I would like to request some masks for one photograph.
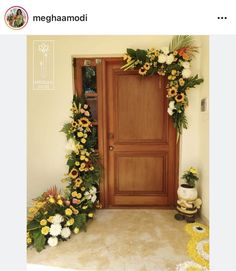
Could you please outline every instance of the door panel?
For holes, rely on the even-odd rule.
[[[107,111],[106,116],[108,133],[107,142],[107,172],[108,176],[107,197],[109,207],[130,207],[141,206],[145,207],[152,206],[156,207],[167,206],[167,207],[174,206],[176,198],[176,181],[178,160],[177,162],[178,146],[176,143],[176,132],[170,119],[167,113],[166,84],[165,78],[160,76],[142,77],[135,71],[121,71],[122,62],[118,59],[114,59],[106,62],[105,68],[106,84]]]

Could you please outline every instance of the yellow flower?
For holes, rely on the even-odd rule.
[[[71,218],[69,221],[70,225],[73,225],[74,223],[74,218]]]
[[[183,86],[185,83],[184,79],[182,78],[180,78],[179,81],[180,86]]]
[[[90,160],[87,158],[85,158],[85,162],[88,162]]]
[[[81,172],[85,171],[85,168],[80,167],[79,170]]]
[[[71,216],[72,214],[72,210],[69,208],[68,207],[65,211],[65,213],[67,216]]]
[[[183,93],[181,93],[179,94],[175,97],[175,99],[178,103],[179,102],[184,102],[185,95]]]
[[[79,124],[83,127],[87,127],[92,123],[87,119],[89,118],[84,117],[79,120]]]
[[[194,174],[197,174],[197,169],[193,168],[194,167],[190,167],[189,171]]]
[[[176,88],[172,87],[172,88],[168,90],[168,95],[169,97],[173,97],[177,95],[177,91]]]
[[[74,231],[75,234],[78,234],[80,230],[78,227],[75,227],[73,231]]]
[[[86,152],[86,156],[90,156],[90,153],[88,152]]]
[[[78,178],[76,179],[74,185],[75,183],[75,187],[80,187],[81,183],[83,182],[81,178]]]
[[[77,160],[75,163],[76,166],[79,166],[80,164],[79,160],[78,162]]]
[[[52,223],[53,217],[55,216],[51,216],[46,220],[50,223]]]
[[[79,199],[82,197],[81,193],[77,193],[76,197]]]
[[[48,200],[50,203],[55,203],[55,200],[51,195]]]
[[[85,191],[85,187],[81,187],[81,191]]]
[[[77,193],[78,192],[74,191],[71,193],[72,197],[77,197]]]
[[[75,121],[71,121],[73,122],[71,124],[73,128],[76,128],[78,125],[79,124]]]
[[[81,141],[84,145],[86,143],[86,139],[84,138],[82,138]]]
[[[62,206],[63,204],[63,202],[60,198],[57,202],[58,205]]]
[[[34,214],[37,212],[37,209],[33,207],[32,207],[30,208],[29,209],[29,213]]]
[[[89,206],[83,206],[82,209],[86,210],[88,207]]]
[[[85,135],[81,132],[78,132],[77,135],[79,137],[83,137]]]
[[[49,232],[50,228],[48,226],[44,226],[41,230],[41,232],[43,235],[47,235]]]
[[[26,238],[30,237],[29,233],[28,231],[26,236],[28,237]]]
[[[47,220],[46,219],[43,219],[40,221],[40,225],[43,226],[47,225]]]
[[[139,70],[139,74],[142,75],[146,75],[147,71],[144,67],[141,67]]]
[[[89,136],[86,134],[84,134],[84,138],[87,138]]]
[[[85,160],[85,156],[83,155],[81,155],[80,158],[80,160]]]
[[[176,70],[172,70],[171,73],[172,75],[176,75],[177,70],[176,72]]]
[[[90,168],[90,171],[93,171],[94,169],[94,167],[92,165]]]
[[[27,239],[27,243],[28,245],[32,243],[32,240],[29,236]]]
[[[150,63],[146,62],[143,67],[144,67],[145,70],[149,70],[151,66]]]
[[[73,168],[69,174],[70,177],[74,179],[78,176],[78,170],[74,168]]]
[[[85,163],[81,163],[80,167],[83,168],[87,165]]]
[[[88,217],[93,218],[94,214],[93,213],[89,213],[88,216]]]

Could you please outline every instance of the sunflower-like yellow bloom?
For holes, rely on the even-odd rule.
[[[175,97],[177,95],[177,91],[176,88],[172,87],[172,88],[168,90],[168,96],[171,97]]]
[[[143,67],[144,67],[145,70],[149,70],[151,66],[150,63],[146,62]]]
[[[32,240],[29,236],[27,239],[27,243],[28,245],[32,243]]]
[[[87,127],[91,124],[91,123],[88,118],[84,117],[82,117],[79,121],[79,123],[81,126],[86,128]]]
[[[78,177],[78,170],[74,168],[73,168],[69,174],[70,177],[74,179]]]
[[[181,93],[179,94],[175,97],[176,102],[177,101],[178,102],[182,102],[183,104],[185,96],[184,93]]]
[[[73,128],[77,128],[78,124],[76,121],[72,121],[71,125],[72,125]]]
[[[146,75],[147,71],[144,67],[141,67],[139,70],[139,74],[142,75]]]
[[[60,198],[57,202],[58,205],[61,206],[63,205],[63,202]]]

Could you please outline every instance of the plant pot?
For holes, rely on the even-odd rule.
[[[182,199],[188,201],[193,201],[197,199],[198,193],[196,187],[193,187],[187,184],[181,184],[178,189],[177,192],[179,200],[180,199]]]

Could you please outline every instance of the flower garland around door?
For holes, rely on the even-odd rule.
[[[190,68],[192,59],[197,52],[198,54],[198,49],[193,38],[187,34],[182,36],[175,36],[168,47],[164,47],[160,49],[156,49],[152,48],[147,50],[136,49],[136,50],[128,48],[126,53],[123,58],[126,63],[120,68],[125,71],[131,69],[138,69],[139,74],[142,76],[151,76],[155,75],[166,76],[168,81],[166,86],[167,92],[167,97],[169,102],[168,109],[168,113],[171,117],[179,135],[183,133],[183,128],[187,129],[187,120],[185,110],[188,105],[187,91],[202,83],[203,79],[199,78],[198,75],[193,76]]]
[[[57,245],[59,240],[68,240],[72,232],[76,234],[85,229],[87,221],[93,218],[95,207],[99,208],[100,206],[97,196],[97,190],[101,172],[101,168],[99,160],[99,156],[95,149],[97,145],[97,134],[96,127],[92,125],[92,119],[89,107],[84,98],[75,96],[73,98],[71,121],[65,124],[62,130],[66,135],[68,141],[67,146],[67,157],[68,172],[63,180],[67,185],[65,193],[61,194],[54,186],[33,201],[33,205],[28,209],[27,234],[27,246],[34,246],[38,252],[43,250],[46,244],[53,247]]]

